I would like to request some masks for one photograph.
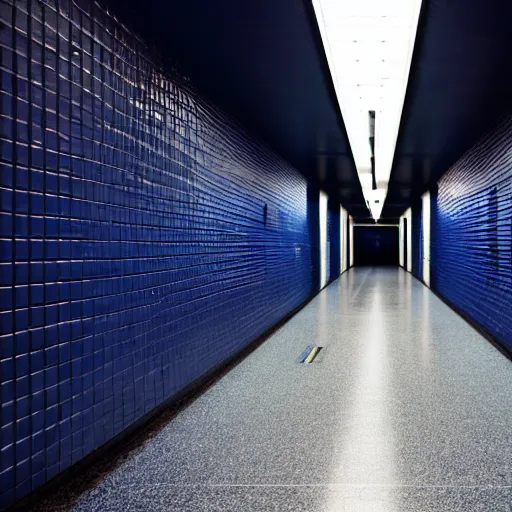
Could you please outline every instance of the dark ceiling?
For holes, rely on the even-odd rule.
[[[382,217],[397,217],[428,188],[434,185],[446,170],[483,135],[512,110],[512,0],[424,0],[395,154],[388,194]]]
[[[110,0],[109,5],[119,19],[170,60],[187,76],[201,93],[231,115],[280,154],[312,181],[319,180],[332,197],[341,201],[354,217],[369,217],[369,212],[365,203],[332,82],[311,2],[302,0],[192,0],[180,1],[158,0]]]
[[[310,0],[189,0],[185,1],[153,0],[108,0],[119,18],[167,57],[190,78],[200,92],[241,122],[253,133],[265,141],[311,180],[320,179],[330,195],[340,200],[354,217],[364,219],[369,217],[357,175]],[[437,182],[440,176],[489,129],[512,109],[512,0],[423,0],[418,31],[387,198],[384,206],[382,222],[394,221],[422,193]]]

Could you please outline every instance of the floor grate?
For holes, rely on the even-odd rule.
[[[319,346],[315,345],[308,345],[304,351],[302,353],[297,360],[298,364],[299,363],[309,364],[313,362],[323,348]]]

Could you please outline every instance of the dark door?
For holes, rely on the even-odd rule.
[[[399,262],[399,231],[397,226],[384,227],[384,226],[375,227],[371,226],[355,226],[353,231],[354,243],[354,265],[359,266],[378,266],[382,265],[389,266],[398,266]]]

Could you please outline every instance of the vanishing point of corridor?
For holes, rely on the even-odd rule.
[[[245,511],[372,512],[461,511],[510,511],[512,502],[512,444],[510,422],[512,407],[512,363],[421,283],[402,270],[387,268],[355,268],[342,275],[249,355],[176,415],[165,413],[113,460],[104,460],[39,504],[36,510],[69,511]],[[297,358],[310,343],[325,347],[311,364],[297,364]]]

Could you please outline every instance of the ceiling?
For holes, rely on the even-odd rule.
[[[473,1],[463,0],[423,0],[415,46],[387,196],[382,214],[384,218],[396,218],[429,187],[435,184],[446,170],[505,115],[510,113],[512,105],[512,2],[508,0]]]
[[[312,181],[319,181],[332,198],[338,199],[357,220],[371,219],[363,194],[334,89],[311,0],[230,0],[171,2],[167,0],[107,0],[112,9],[122,21],[171,61],[190,78],[199,91],[235,118],[290,162]],[[407,89],[381,222],[394,222],[412,202],[437,181],[444,172],[512,107],[512,1],[423,0]]]
[[[375,220],[380,217],[387,191],[409,73],[421,4],[421,0],[312,0],[319,25],[343,118],[365,198]]]
[[[371,218],[364,198],[341,115],[311,2],[301,0],[217,0],[213,1],[193,0],[174,2],[167,0],[109,0],[109,6],[120,20],[171,61],[187,76],[201,93],[231,115],[280,154],[312,181],[318,181],[331,197],[342,202],[343,206],[355,217]]]

